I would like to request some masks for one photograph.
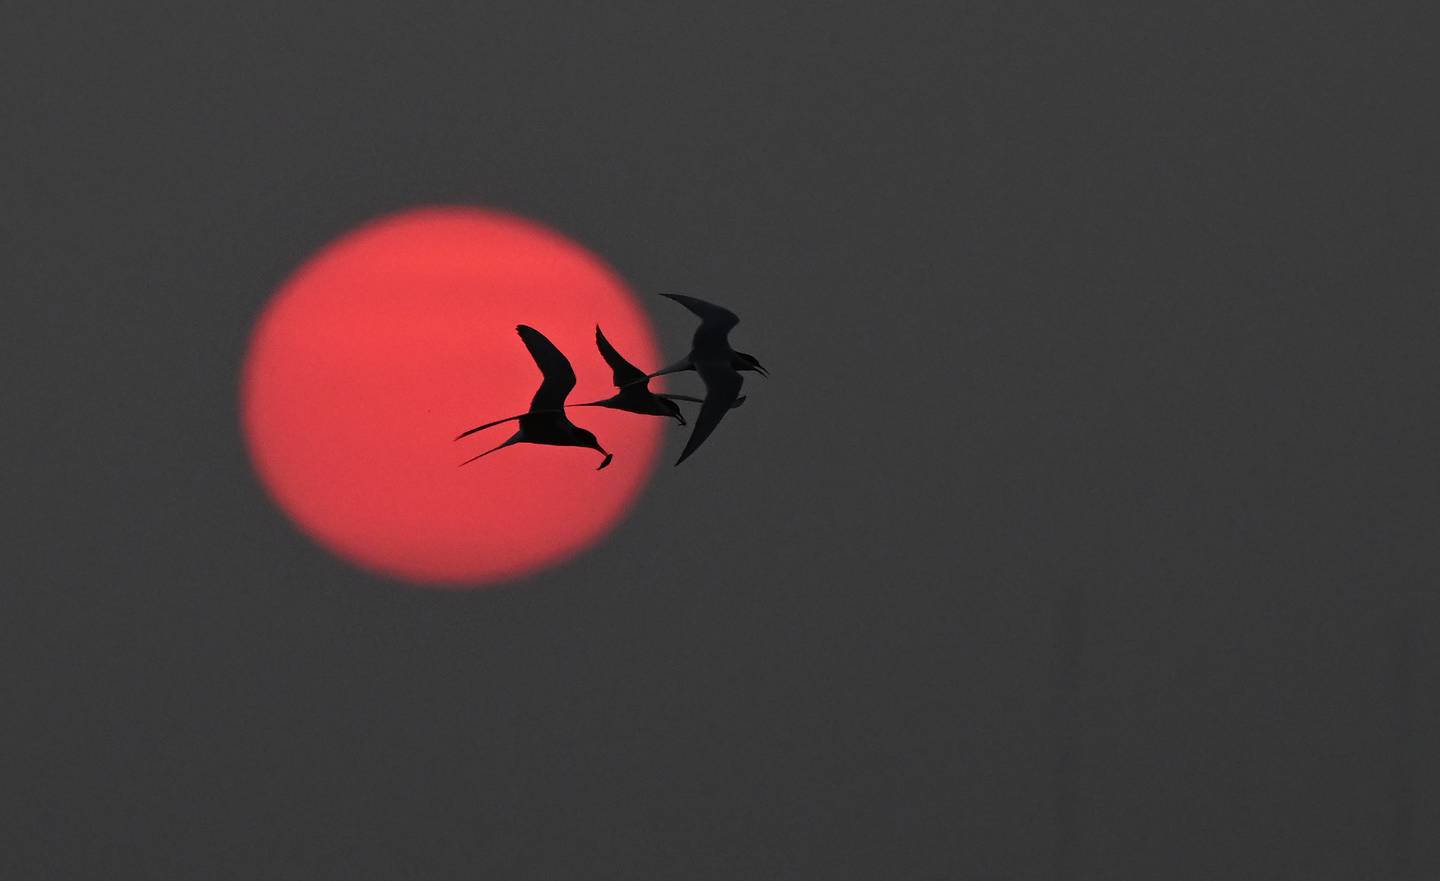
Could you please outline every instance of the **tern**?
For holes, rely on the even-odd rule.
[[[745,400],[739,394],[744,381],[740,371],[752,371],[768,377],[768,372],[754,356],[736,351],[729,345],[728,334],[739,322],[739,317],[727,309],[693,297],[675,294],[661,294],[679,303],[700,317],[701,323],[693,338],[691,352],[678,362],[648,376],[652,377],[695,369],[706,386],[706,394],[686,446],[675,463],[677,466],[692,454],[716,428],[726,412]]]
[[[568,406],[594,406],[611,408],[643,415],[670,416],[682,426],[688,424],[675,401],[680,400],[703,404],[702,399],[684,395],[651,392],[648,387],[648,376],[628,361],[609,343],[597,323],[596,330],[596,345],[605,360],[612,370],[612,382],[619,392],[610,398]]]
[[[481,425],[461,433],[454,439],[459,440],[482,430],[510,421],[519,421],[519,430],[503,443],[463,462],[462,466],[509,446],[520,443],[582,447],[598,451],[604,458],[596,470],[605,469],[614,457],[600,445],[593,433],[572,423],[564,412],[565,400],[576,384],[576,376],[570,363],[563,353],[540,332],[526,325],[519,325],[515,328],[544,377],[533,398],[529,410],[525,413]]]

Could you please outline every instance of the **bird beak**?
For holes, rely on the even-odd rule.
[[[756,371],[760,373],[763,377],[768,378],[769,376],[768,370],[756,364]]]
[[[613,458],[613,454],[606,453],[604,458],[596,470],[602,470],[610,464]]]
[[[678,413],[674,416],[679,426],[683,426],[688,425],[683,415]]]

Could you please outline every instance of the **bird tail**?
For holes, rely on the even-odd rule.
[[[461,433],[454,438],[456,441],[483,430],[506,422],[520,419],[522,417],[517,415],[478,426]]]
[[[689,356],[666,367],[647,375],[647,379],[669,374],[686,371],[694,368],[694,364]]]
[[[460,463],[460,467],[475,461],[506,447],[519,442],[521,434],[517,433],[499,445],[491,449],[470,458]]]

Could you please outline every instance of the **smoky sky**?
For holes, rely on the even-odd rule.
[[[1071,2],[870,4],[194,3],[82,8],[16,3],[3,7],[5,375],[7,558],[0,608],[5,705],[0,861],[15,878],[418,879],[461,878],[1421,879],[1440,871],[1435,630],[1436,346],[1434,35],[1425,5]],[[602,255],[646,301],[668,357],[683,354],[694,320],[652,293],[684,292],[727,305],[743,319],[730,339],[773,371],[684,467],[662,466],[633,513],[604,544],[558,569],[477,593],[421,591],[352,569],[298,535],[258,487],[237,430],[236,381],[250,326],[273,289],[317,247],[374,216],[426,203],[487,205],[543,221]]]

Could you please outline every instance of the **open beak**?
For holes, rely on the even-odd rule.
[[[676,413],[674,417],[676,420],[679,426],[683,426],[688,425],[683,415],[683,414]]]
[[[759,372],[763,377],[768,378],[769,376],[768,370],[756,364],[756,372]]]

